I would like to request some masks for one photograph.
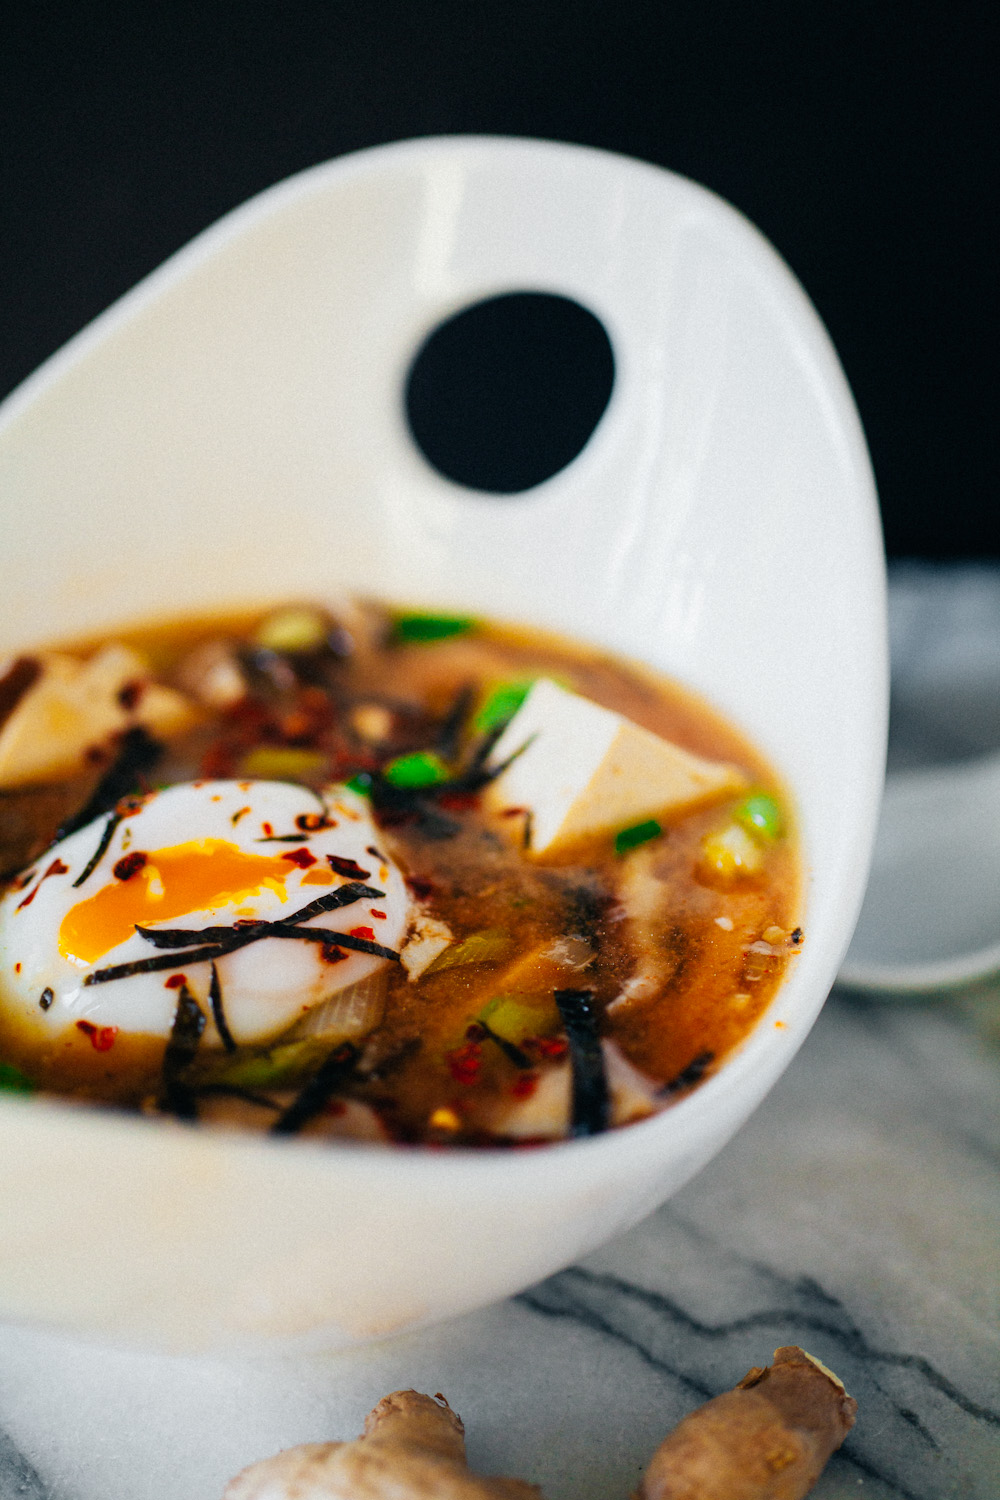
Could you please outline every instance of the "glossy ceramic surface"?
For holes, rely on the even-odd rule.
[[[317,168],[271,190],[220,222],[104,315],[17,391],[0,413],[0,509],[5,567],[0,651],[137,617],[344,589],[523,620],[589,638],[676,674],[741,724],[780,768],[795,796],[808,865],[804,952],[764,1022],[716,1078],[660,1118],[626,1131],[543,1151],[486,1156],[364,1151],[206,1135],[34,1101],[0,1100],[0,1313],[174,1348],[339,1347],[444,1317],[519,1290],[636,1221],[686,1181],[741,1124],[801,1044],[839,967],[864,887],[882,777],[886,710],[884,575],[873,483],[853,402],[828,339],[797,282],[759,233],[714,195],[659,169],[587,150],[529,141],[429,139],[375,150]],[[421,338],[443,317],[479,297],[526,288],[573,296],[602,320],[614,347],[617,380],[608,409],[583,454],[553,479],[517,499],[484,498],[439,479],[411,444],[403,416],[402,379]]]

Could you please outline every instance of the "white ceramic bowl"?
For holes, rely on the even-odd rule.
[[[767,1017],[720,1073],[667,1113],[626,1131],[546,1149],[505,1154],[387,1152],[211,1135],[38,1100],[0,1099],[0,1315],[175,1348],[343,1347],[463,1311],[519,1290],[631,1225],[684,1183],[737,1129],[795,1054],[835,977],[863,893],[881,783],[887,699],[883,564],[873,484],[857,414],[831,345],[799,285],[762,236],[716,196],[665,171],[595,151],[529,141],[455,138],[383,147],[315,168],[265,193],[211,228],[76,338],[11,397],[0,414],[0,519],[4,565],[0,651],[132,618],[343,589],[531,622],[592,639],[677,675],[742,725],[784,774],[797,799],[808,869],[804,951]],[[517,500],[487,500],[440,479],[413,448],[402,413],[402,377],[424,334],[453,310],[496,291],[551,290],[578,299],[605,323],[617,361],[613,399],[587,448],[560,474]]]

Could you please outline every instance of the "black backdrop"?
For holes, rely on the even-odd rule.
[[[104,4],[0,0],[0,214],[0,394],[4,394],[78,328],[200,229],[247,196],[298,169],[358,147],[415,135],[455,132],[526,134],[603,146],[669,166],[712,187],[754,219],[789,261],[828,325],[856,394],[877,471],[889,554],[935,556],[1000,555],[1000,508],[995,499],[996,158],[989,3],[871,0],[634,0],[630,3],[460,0],[156,3]]]

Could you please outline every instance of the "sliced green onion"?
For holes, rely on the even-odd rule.
[[[317,650],[325,640],[330,628],[327,620],[318,610],[293,606],[276,611],[267,617],[257,628],[254,635],[255,642],[264,648],[278,652],[305,652]]]
[[[366,772],[359,772],[347,780],[345,784],[347,788],[362,796],[370,796],[372,779],[370,774]]]
[[[297,1080],[317,1057],[317,1040],[310,1037],[277,1045],[265,1053],[230,1063],[213,1072],[212,1081],[235,1087],[251,1089],[272,1087]]]
[[[448,780],[450,773],[441,758],[434,751],[419,751],[397,757],[387,765],[384,772],[385,779],[394,786],[406,789],[417,789],[437,785]]]
[[[294,780],[315,775],[327,766],[327,757],[325,752],[292,746],[257,746],[241,758],[238,771],[240,777],[270,780]]]
[[[445,949],[423,973],[428,975],[451,968],[476,963],[497,963],[507,957],[512,946],[512,939],[508,933],[500,929],[485,929],[474,933]]]
[[[10,1064],[0,1063],[0,1092],[19,1094],[29,1094],[35,1092],[36,1087],[34,1083],[18,1069]]]
[[[511,1043],[518,1044],[528,1037],[542,1035],[553,1029],[558,1020],[558,1016],[550,998],[533,1002],[530,998],[515,994],[501,994],[493,997],[481,1010],[478,1017],[497,1036]]]
[[[780,807],[772,797],[765,793],[754,793],[745,799],[734,811],[733,816],[750,833],[768,843],[774,842],[782,834],[784,823]]]
[[[520,707],[533,685],[533,678],[501,684],[489,695],[474,717],[474,726],[482,732],[489,732],[507,723]]]
[[[616,855],[621,856],[636,847],[661,835],[663,827],[654,819],[649,819],[620,831],[616,834],[614,845]]]
[[[393,636],[397,641],[409,643],[426,643],[439,641],[470,632],[476,623],[472,617],[418,614],[398,615],[393,624]]]

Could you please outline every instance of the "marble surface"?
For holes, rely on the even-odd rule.
[[[594,1256],[506,1303],[440,1327],[349,1356],[238,1364],[109,1350],[28,1328],[0,1328],[0,1500],[218,1500],[227,1478],[247,1462],[293,1443],[353,1435],[380,1394],[405,1385],[444,1393],[466,1421],[474,1465],[536,1480],[551,1500],[625,1500],[660,1438],[684,1413],[768,1359],[777,1344],[799,1342],[834,1368],[860,1403],[858,1424],[813,1491],[818,1499],[993,1500],[1000,1494],[1000,987],[961,997],[910,1005],[870,1004],[836,991],[790,1071],[731,1145],[669,1205]],[[965,754],[1000,744],[1000,704],[963,721],[953,712],[927,713],[938,701],[918,667],[928,661],[953,697],[999,673],[1000,653],[985,649],[963,654],[965,677],[936,633],[957,611],[961,632],[1000,635],[1000,576],[974,570],[950,578],[920,569],[897,572],[893,582],[894,644],[898,661],[894,746],[899,763]],[[955,581],[973,586],[963,606]]]

